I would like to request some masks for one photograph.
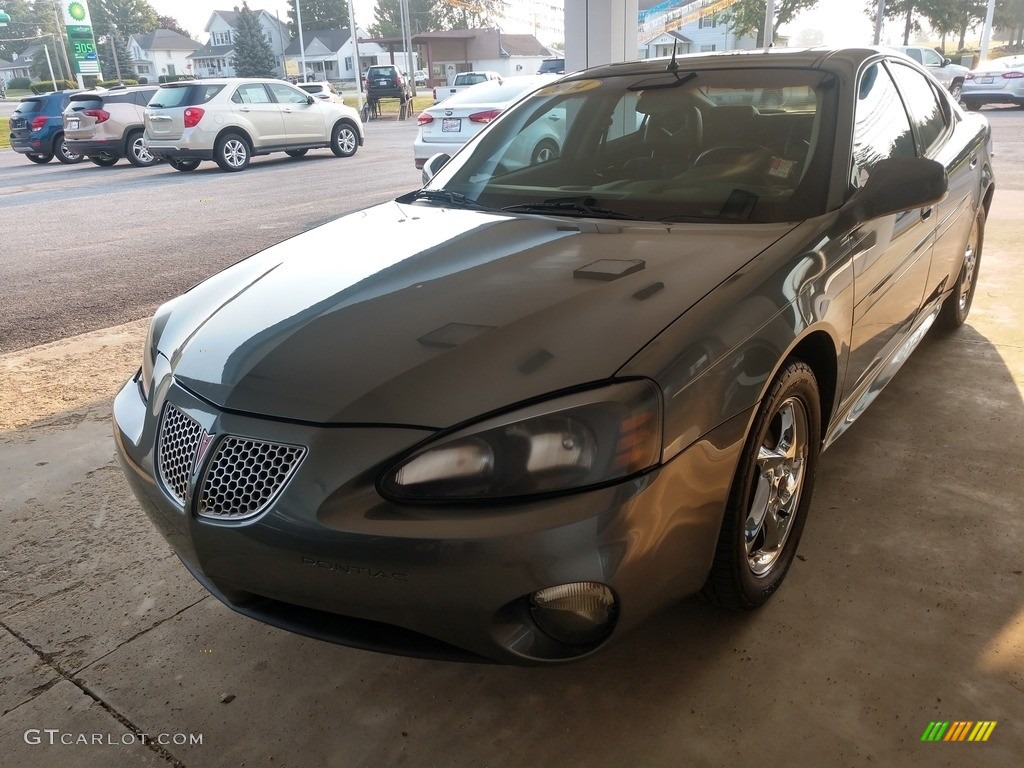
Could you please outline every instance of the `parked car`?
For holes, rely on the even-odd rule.
[[[193,171],[202,160],[213,160],[224,171],[245,170],[253,156],[282,151],[293,157],[302,157],[309,149],[330,148],[337,157],[353,156],[364,139],[362,123],[356,111],[346,105],[322,101],[292,85],[276,79],[234,78],[213,78],[164,84],[150,101],[145,113],[145,146],[154,157],[166,159],[169,165],[179,171]]]
[[[471,71],[457,73],[447,86],[435,86],[432,90],[434,105],[445,100],[456,94],[474,86],[488,81],[501,82],[503,78],[497,71]]]
[[[951,60],[939,54],[935,49],[917,46],[896,46],[895,48],[926,68],[941,84],[947,88],[955,100],[960,100],[962,90],[970,70],[966,67],[952,63]]]
[[[427,71],[421,69],[414,72],[414,81],[417,86],[424,86],[427,84],[429,77]]]
[[[898,54],[863,48],[697,56],[614,64],[579,72],[541,88],[503,112],[440,169],[441,155],[426,166],[435,174],[425,188],[312,229],[236,264],[156,310],[140,366],[114,400],[115,443],[128,482],[151,520],[194,576],[216,597],[240,613],[292,631],[358,647],[424,656],[552,665],[585,657],[686,595],[699,592],[719,605],[749,610],[766,602],[783,582],[809,517],[819,456],[863,413],[932,326],[951,332],[965,322],[975,293],[986,217],[994,191],[989,126],[983,115],[963,112],[925,70]],[[555,109],[567,115],[561,155],[547,163],[507,170],[501,161],[523,132]],[[718,106],[705,94],[760,88],[793,93],[796,107]],[[908,536],[927,519],[907,519]]]
[[[964,86],[962,98],[964,105],[971,110],[977,110],[986,104],[1014,104],[1024,107],[1024,56],[1013,56],[989,61],[969,73]]]
[[[11,116],[9,123],[11,149],[24,155],[31,161],[38,164],[48,163],[55,157],[63,164],[79,163],[84,158],[70,149],[65,140],[62,118],[62,112],[72,95],[78,91],[66,90],[22,98],[17,108]]]
[[[391,65],[374,65],[367,68],[364,80],[364,89],[368,98],[372,101],[384,98],[392,98],[404,101],[411,98],[411,89],[404,73],[395,66]]]
[[[564,74],[565,70],[565,59],[561,57],[555,58],[547,58],[542,61],[536,74]]]
[[[106,90],[86,91],[72,95],[62,115],[66,143],[70,150],[89,159],[94,164],[105,167],[113,166],[124,156],[135,167],[148,167],[158,162],[157,158],[150,154],[144,144],[144,116],[146,104],[158,90],[157,86],[146,85],[134,87],[117,87]]]
[[[439,152],[453,154],[509,106],[525,94],[553,81],[554,77],[534,75],[507,78],[503,80],[487,80],[464,90],[421,113],[417,119],[419,130],[413,145],[414,163],[420,169],[429,157]],[[533,129],[521,133],[505,162],[519,168],[532,163],[546,162],[558,156],[563,137],[562,129],[565,121],[564,110],[557,109],[536,120]]]
[[[343,104],[344,102],[342,95],[333,84],[327,81],[318,81],[320,82],[304,83],[297,85],[300,89],[322,101]]]

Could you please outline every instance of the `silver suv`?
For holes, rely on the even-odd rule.
[[[87,91],[73,94],[62,115],[65,139],[70,150],[88,158],[94,164],[105,167],[115,165],[121,157],[126,157],[133,166],[148,167],[159,161],[145,149],[143,141],[145,105],[159,89],[155,86],[115,87],[108,90]]]
[[[363,126],[356,111],[346,105],[322,101],[282,80],[250,78],[214,78],[164,84],[150,101],[145,113],[145,144],[151,154],[164,159],[178,171],[192,171],[204,160],[214,160],[224,171],[241,171],[247,167],[252,156],[282,151],[293,157],[302,157],[309,149],[330,148],[337,157],[351,157],[364,142]]]

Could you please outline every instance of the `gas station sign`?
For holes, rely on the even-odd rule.
[[[81,75],[101,75],[95,39],[87,4],[87,0],[74,0],[70,2],[65,0],[62,4],[63,18],[65,25],[75,73]]]

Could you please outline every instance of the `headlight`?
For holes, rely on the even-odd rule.
[[[661,447],[661,408],[658,390],[650,381],[634,380],[563,396],[493,417],[444,436],[424,446],[385,473],[379,487],[384,495],[407,501],[503,499],[576,490],[615,481],[651,468],[659,459]]]
[[[155,321],[150,323],[146,339],[143,355],[140,383],[144,397],[148,402],[152,385],[153,374],[155,359],[157,353],[154,338]]]

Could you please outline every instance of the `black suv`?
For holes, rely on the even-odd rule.
[[[556,74],[564,74],[565,68],[565,62],[564,58],[549,58],[543,60],[538,70],[537,74],[547,74],[551,73]]]
[[[68,149],[64,136],[62,113],[68,104],[71,96],[78,91],[67,90],[54,92],[23,98],[10,119],[10,145],[15,151],[25,155],[32,162],[41,164],[48,163],[55,155],[59,161],[66,164],[79,163],[84,157]]]
[[[390,65],[372,65],[367,70],[365,80],[365,88],[368,100],[374,101],[383,98],[393,98],[405,101],[411,98],[411,90],[406,78],[397,67]]]

